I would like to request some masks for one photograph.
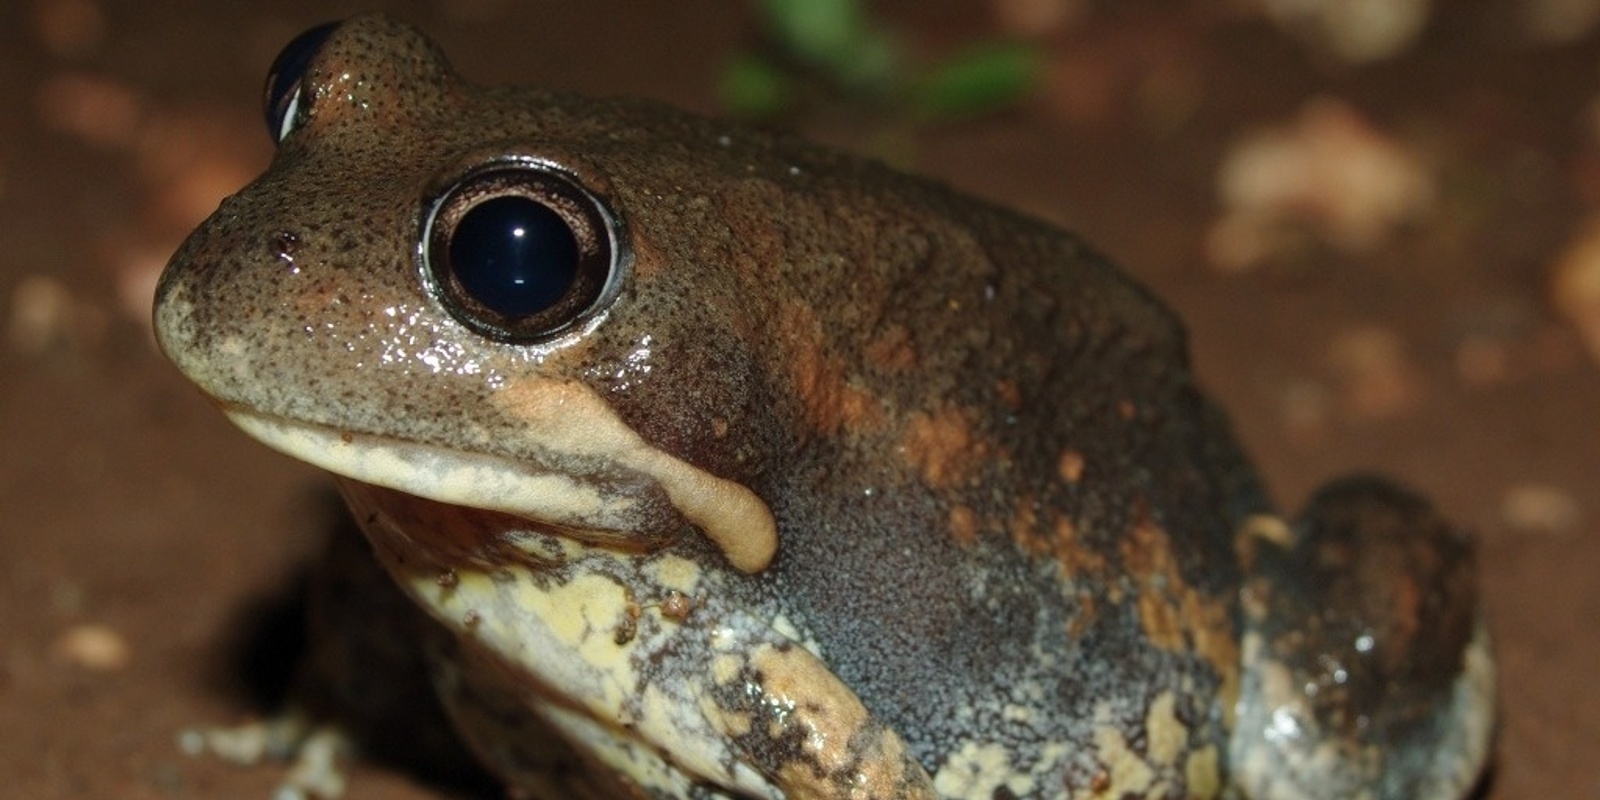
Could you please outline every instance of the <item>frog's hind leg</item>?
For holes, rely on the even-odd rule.
[[[1471,791],[1486,761],[1493,720],[1493,669],[1486,629],[1479,614],[1471,546],[1462,534],[1440,518],[1425,500],[1377,478],[1358,477],[1335,482],[1319,492],[1292,526],[1272,517],[1251,518],[1237,542],[1245,570],[1243,673],[1231,759],[1236,787],[1249,798],[1346,798],[1456,800]]]

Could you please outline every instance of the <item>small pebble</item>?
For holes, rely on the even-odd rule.
[[[1428,22],[1431,8],[1428,0],[1259,0],[1269,18],[1289,33],[1305,41],[1318,51],[1346,63],[1361,64],[1392,58],[1407,50],[1416,40]]]
[[[37,275],[23,277],[13,288],[6,319],[5,341],[13,351],[23,355],[36,356],[57,348],[85,349],[99,343],[105,337],[108,319],[103,309],[72,294],[63,284],[51,277]]]
[[[122,670],[130,660],[130,649],[126,641],[119,633],[107,626],[99,624],[81,624],[68,629],[58,636],[53,645],[53,652],[61,659],[70,664],[96,672],[110,672]]]
[[[1320,97],[1307,102],[1294,121],[1239,138],[1227,152],[1217,174],[1217,192],[1225,211],[1209,232],[1206,247],[1207,260],[1219,271],[1237,272],[1256,267],[1303,243],[1295,231],[1305,231],[1330,248],[1353,257],[1368,254],[1387,244],[1398,229],[1428,214],[1437,192],[1436,177],[1418,155],[1376,127],[1351,106],[1334,98]]]
[[[1535,483],[1524,483],[1513,486],[1506,491],[1501,502],[1501,520],[1509,530],[1524,533],[1563,534],[1575,532],[1581,524],[1583,515],[1579,502],[1569,493],[1551,485]]]

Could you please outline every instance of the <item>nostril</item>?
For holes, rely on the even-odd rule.
[[[293,271],[298,271],[298,267],[295,262],[295,256],[300,244],[298,235],[290,231],[277,231],[270,236],[269,248],[274,257]]]

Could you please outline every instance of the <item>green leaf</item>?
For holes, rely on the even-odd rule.
[[[911,99],[914,115],[925,121],[949,121],[981,115],[1016,103],[1034,88],[1042,72],[1043,57],[1036,47],[1015,43],[989,43],[975,47],[940,64],[918,81]]]
[[[792,94],[791,79],[781,70],[769,62],[750,55],[741,55],[724,67],[719,82],[718,91],[722,106],[737,116],[753,119],[764,119],[779,116],[788,108]]]
[[[794,55],[809,63],[823,65],[833,64],[844,54],[855,48],[867,31],[859,0],[762,0],[761,4],[769,28]]]

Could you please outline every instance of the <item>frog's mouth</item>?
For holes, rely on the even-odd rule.
[[[223,411],[245,433],[274,449],[348,479],[446,504],[516,517],[540,530],[594,543],[649,550],[665,546],[694,526],[711,538],[735,567],[748,572],[760,571],[769,562],[776,544],[772,516],[764,504],[742,485],[714,476],[649,446],[624,425],[625,436],[587,437],[601,446],[553,451],[546,464],[529,464],[507,458],[336,428],[262,413],[241,405],[224,404]]]

